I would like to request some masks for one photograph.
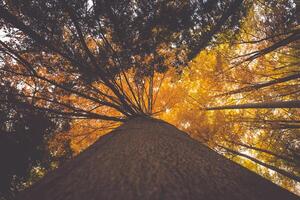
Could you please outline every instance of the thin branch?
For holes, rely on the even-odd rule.
[[[223,106],[209,107],[203,109],[205,110],[216,110],[235,109],[260,109],[279,108],[300,108],[300,100],[292,100],[290,101],[285,101],[271,102],[253,103],[244,104],[236,105],[227,105]]]
[[[291,179],[296,181],[300,182],[300,177],[294,174],[278,168],[274,166],[267,164],[257,159],[245,154],[239,152],[228,148],[220,145],[217,146],[223,149],[232,154],[240,156],[248,159],[258,164],[274,171]]]

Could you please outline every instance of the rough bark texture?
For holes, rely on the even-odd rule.
[[[144,200],[149,199],[154,200],[158,199],[169,200],[187,200],[191,199],[206,200],[293,200],[300,199],[295,195],[279,187],[267,180],[238,165],[218,154],[191,138],[185,133],[171,125],[158,120],[141,118],[137,118],[129,121],[107,135],[101,138],[93,145],[74,159],[58,169],[50,173],[33,187],[19,195],[18,200],[109,200],[113,199]]]

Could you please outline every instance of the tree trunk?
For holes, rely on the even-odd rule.
[[[60,168],[50,173],[30,189],[20,194],[17,199],[22,200],[114,200],[118,199],[139,200],[143,199],[184,200],[194,199],[201,200],[269,200],[295,200],[300,198],[277,186],[269,181],[229,160],[191,138],[185,133],[165,122],[159,120],[147,118],[134,118],[107,135],[99,139],[95,144]]]
[[[299,79],[300,77],[300,73],[296,73],[285,77],[280,78],[265,82],[261,83],[255,83],[248,86],[243,87],[229,92],[218,95],[215,96],[217,97],[236,94],[247,92],[249,92],[255,90],[257,90],[263,88],[280,83],[282,83],[297,79]]]
[[[216,110],[235,109],[252,109],[250,108],[257,109],[261,109],[280,108],[300,108],[300,100],[291,100],[289,101],[282,101],[268,102],[254,103],[250,103],[234,105],[228,105],[212,107],[205,108],[205,110]]]

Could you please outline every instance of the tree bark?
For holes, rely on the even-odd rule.
[[[201,199],[206,200],[267,200],[295,200],[300,198],[279,187],[267,180],[229,160],[203,145],[168,123],[154,119],[140,117],[128,121],[115,130],[99,139],[96,143],[60,168],[50,173],[30,189],[20,194],[17,199],[22,200],[96,200],[103,199],[108,200],[112,199],[145,200],[149,199],[154,200],[158,199],[183,200]]]

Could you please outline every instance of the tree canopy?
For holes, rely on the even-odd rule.
[[[34,98],[39,98],[39,102],[51,102],[52,107],[47,109],[62,115],[120,121],[124,118],[153,112],[153,83],[154,73],[162,73],[171,67],[179,68],[187,64],[189,58],[193,57],[211,42],[217,40],[218,33],[234,34],[241,21],[241,17],[245,14],[246,8],[242,1],[215,1],[208,3],[201,1],[128,1],[51,1],[47,2],[33,1],[12,1],[2,2],[1,10],[2,28],[8,34],[9,42],[1,42],[3,55],[17,61],[12,63],[6,62],[2,71],[7,74],[12,74],[44,85],[43,97],[39,96],[36,90]],[[74,103],[66,103],[60,98],[64,95],[74,95],[86,103],[85,108]],[[112,109],[120,115],[109,116],[109,114],[95,111],[100,105],[100,110]],[[26,98],[33,98],[33,94],[28,93]],[[36,109],[40,109],[39,105],[35,105]],[[59,93],[59,97],[53,97]],[[103,105],[108,108],[102,109]]]

